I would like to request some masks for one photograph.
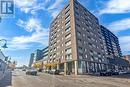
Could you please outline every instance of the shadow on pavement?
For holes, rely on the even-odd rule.
[[[119,75],[111,76],[114,78],[119,78],[130,79],[130,74],[125,74],[123,75]]]
[[[1,80],[0,81],[0,87],[7,87],[12,85],[12,72],[11,71],[7,71],[4,78]]]
[[[121,75],[118,75],[106,76],[95,75],[91,75],[89,76],[100,77],[106,77],[119,78],[126,79],[130,79],[130,74],[125,74]]]

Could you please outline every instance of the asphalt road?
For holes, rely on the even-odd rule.
[[[104,77],[90,76],[86,75],[78,76],[60,76],[50,75],[42,73],[38,73],[38,76],[36,76],[26,75],[25,72],[24,72],[20,70],[15,70],[12,74],[7,73],[6,78],[2,83],[0,80],[0,87],[130,87],[130,75],[125,76],[111,77]],[[11,74],[12,76],[12,80],[8,80],[11,79]]]

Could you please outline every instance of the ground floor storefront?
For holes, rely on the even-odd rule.
[[[66,74],[73,74],[77,75],[84,74],[95,74],[101,71],[102,70],[107,70],[107,64],[95,62],[87,61],[80,61],[74,60],[76,61],[71,61],[63,63],[57,64],[58,65],[54,68],[52,69],[56,69],[62,71]],[[53,68],[48,68],[51,69]]]
[[[79,60],[75,60],[73,61],[69,61],[61,63],[55,62],[57,63],[51,62],[53,63],[48,63],[44,69],[45,70],[50,71],[55,70],[59,70],[60,72],[64,72],[65,75],[72,75],[70,74],[78,75],[93,74],[98,74],[102,71],[113,70],[111,71],[118,70],[126,70],[124,71],[130,70],[130,67],[118,66],[114,64],[109,64],[97,62],[89,61]]]

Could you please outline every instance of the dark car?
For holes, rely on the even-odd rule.
[[[22,69],[22,71],[26,71],[26,69]]]
[[[60,70],[55,70],[54,74],[57,75],[61,74],[60,73]]]
[[[37,70],[33,69],[28,70],[26,71],[26,75],[35,75],[36,77],[37,73]]]
[[[113,70],[112,73],[112,75],[119,75],[119,71],[115,70]]]
[[[110,70],[103,70],[101,71],[100,72],[100,76],[111,76],[112,75],[112,71]]]
[[[47,73],[55,75],[59,75],[60,74],[60,70],[51,70]]]

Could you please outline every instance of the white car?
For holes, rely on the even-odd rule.
[[[125,71],[119,71],[119,73],[120,75],[128,73]]]

